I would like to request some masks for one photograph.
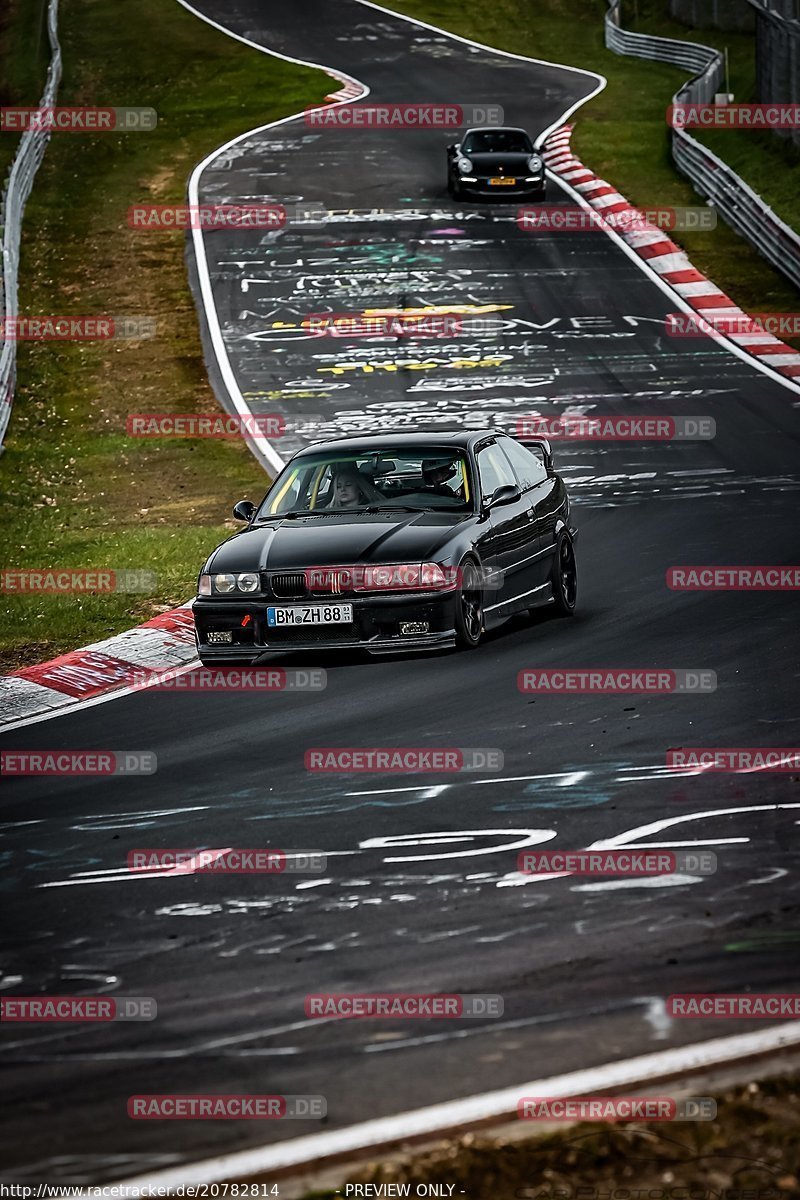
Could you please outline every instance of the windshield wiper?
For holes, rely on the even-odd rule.
[[[399,504],[389,504],[385,505],[371,505],[366,507],[364,511],[371,514],[387,511],[400,511],[412,513],[423,513],[429,510],[417,507]]]
[[[304,514],[304,510],[291,510],[286,512],[266,514],[256,519],[255,524],[259,524],[265,522],[275,520],[292,519]]]

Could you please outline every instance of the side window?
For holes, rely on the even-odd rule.
[[[522,490],[526,490],[547,479],[547,471],[538,456],[511,438],[503,438],[501,444],[506,455],[512,464]]]
[[[516,486],[516,481],[508,461],[497,444],[491,444],[478,452],[477,461],[482,497],[484,501],[488,501],[498,487],[509,484]]]

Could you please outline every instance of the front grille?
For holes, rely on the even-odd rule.
[[[336,643],[358,643],[359,637],[353,626],[330,626],[323,628],[316,626],[288,626],[277,628],[264,628],[265,643],[270,647],[282,644],[313,643],[327,644]]]
[[[305,574],[301,572],[296,573],[284,573],[272,575],[270,582],[271,590],[275,596],[282,599],[291,598],[301,598],[306,596]]]

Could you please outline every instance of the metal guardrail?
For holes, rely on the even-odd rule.
[[[748,0],[755,19],[756,71],[757,99],[768,103],[777,98],[790,103],[797,103],[800,98],[800,0]],[[773,135],[800,147],[800,129],[773,129]]]
[[[696,191],[710,201],[724,220],[800,289],[800,235],[783,222],[762,199],[723,161],[684,129],[671,128],[671,155],[677,167],[691,182]],[[700,44],[630,32],[620,26],[620,0],[609,0],[609,9],[605,17],[605,45],[618,54],[663,62],[690,69],[694,74],[673,98],[673,104],[710,103],[721,89],[724,77],[724,61],[720,51]]]
[[[10,169],[0,203],[0,243],[3,265],[0,293],[0,318],[3,322],[2,344],[0,348],[0,448],[9,422],[16,378],[16,338],[8,334],[5,323],[7,318],[15,318],[18,314],[18,276],[22,219],[26,202],[32,188],[34,178],[43,157],[50,135],[49,130],[29,128],[24,131]],[[54,104],[62,70],[61,51],[57,32],[58,0],[49,0],[47,18],[51,57],[40,107],[48,107]]]

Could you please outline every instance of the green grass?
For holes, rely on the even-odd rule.
[[[155,133],[53,136],[26,213],[20,296],[22,313],[136,313],[157,318],[159,336],[148,342],[20,345],[17,399],[0,464],[0,565],[4,568],[103,567],[157,570],[160,584],[152,596],[0,597],[0,669],[10,669],[110,635],[188,598],[202,557],[235,525],[226,517],[234,500],[264,491],[264,475],[243,444],[208,441],[135,441],[123,436],[128,411],[217,411],[201,356],[194,306],[187,286],[181,235],[132,233],[124,219],[133,201],[182,202],[190,168],[214,147],[243,131],[318,102],[332,86],[328,76],[270,58],[221,35],[170,0],[139,0],[134,13],[122,22],[116,0],[69,0],[60,13],[65,66],[60,104],[153,105],[161,116]],[[575,149],[586,162],[642,207],[693,204],[698,198],[670,165],[664,120],[665,108],[685,73],[669,67],[622,58],[605,51],[602,35],[603,0],[538,0],[532,20],[530,0],[396,0],[398,9],[499,47],[602,71],[610,86],[578,113]],[[797,293],[723,224],[713,233],[679,235],[692,260],[749,311],[790,311],[797,307]],[[45,0],[15,1],[0,29],[5,102],[37,102],[49,51],[42,23]],[[747,83],[733,54],[733,89],[742,99]],[[719,134],[731,162],[737,135]],[[770,143],[764,149],[776,164],[785,150]],[[645,0],[639,0],[643,20],[650,18]]]
[[[134,411],[217,412],[201,355],[196,312],[187,284],[183,234],[133,232],[126,224],[126,210],[134,201],[183,202],[190,168],[210,151],[235,135],[320,101],[332,86],[328,76],[266,56],[218,33],[170,0],[140,0],[123,21],[117,0],[74,0],[62,6],[60,31],[66,65],[59,103],[153,106],[160,114],[155,133],[54,134],[26,210],[21,268],[20,312],[154,316],[158,336],[143,342],[19,343],[17,395],[0,465],[0,567],[14,570],[45,567],[146,569],[158,572],[158,588],[153,594],[74,597],[0,595],[0,671],[37,661],[122,630],[190,597],[204,556],[235,526],[229,511],[237,499],[262,495],[268,480],[242,441],[129,439],[125,435],[125,416]],[[24,28],[30,13],[11,14]]]
[[[734,169],[772,208],[791,228],[800,229],[800,189],[796,170],[800,164],[800,149],[787,140],[768,132],[752,132],[743,130],[694,131],[694,136]],[[632,8],[629,0],[627,7],[628,26],[638,31],[700,43],[728,51],[729,83],[736,102],[747,102],[756,100],[756,73],[753,35],[712,30],[692,30],[665,17],[661,0],[638,0],[639,19],[636,23],[630,20]]]
[[[574,115],[573,151],[596,173],[612,182],[630,201],[644,209],[702,204],[690,185],[671,165],[665,111],[688,72],[671,66],[619,56],[605,49],[603,33],[604,0],[538,0],[533,9],[528,0],[395,0],[396,10],[499,48],[592,70],[607,76],[609,86]],[[671,234],[695,263],[746,311],[796,311],[798,296],[792,285],[721,221],[714,231]],[[760,186],[777,211],[799,216],[797,195],[790,195],[784,165],[785,147],[769,144],[763,147],[765,157],[758,176],[743,173],[754,188]],[[744,64],[753,42],[750,36],[704,32],[694,35],[698,41],[734,45],[732,87],[742,97],[752,82]],[[732,133],[719,133],[707,143],[735,166]],[[640,26],[664,6],[661,0],[639,0]],[[655,32],[688,37],[691,32],[673,22],[661,21]],[[748,142],[738,153],[748,153],[755,163],[754,147]]]

